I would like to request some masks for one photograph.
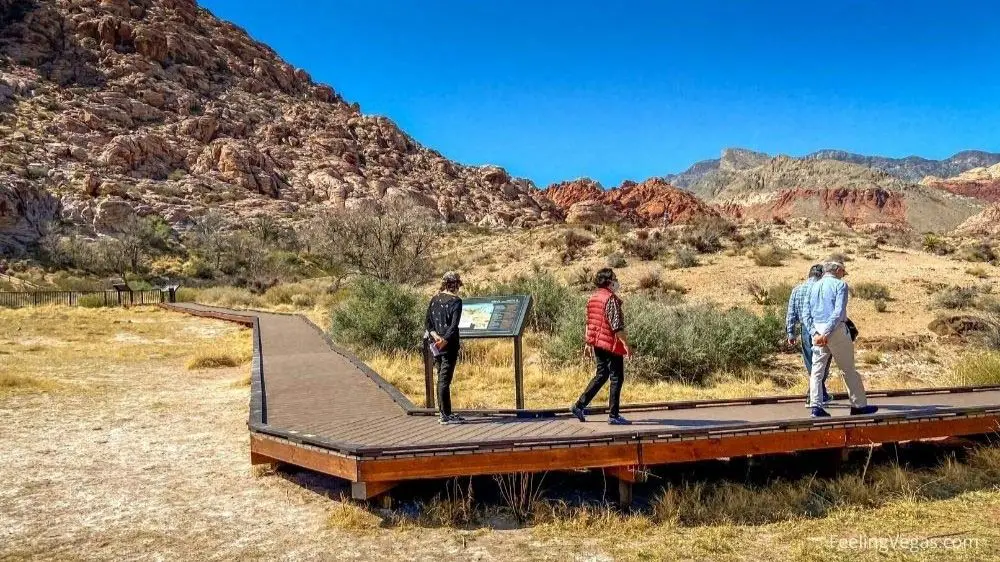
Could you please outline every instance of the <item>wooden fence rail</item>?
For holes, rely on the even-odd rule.
[[[175,302],[175,291],[162,290],[122,291],[109,290],[105,291],[50,291],[0,292],[0,307],[13,308],[54,304],[72,306],[126,306],[158,304],[168,302]]]

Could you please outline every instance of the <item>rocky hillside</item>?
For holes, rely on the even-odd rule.
[[[927,186],[944,190],[953,193],[974,198],[985,202],[996,203],[1000,202],[1000,163],[987,168],[980,167],[962,173],[954,177],[945,179],[933,176],[926,177],[921,183]]]
[[[692,194],[679,189],[656,177],[639,183],[628,181],[613,189],[606,190],[597,182],[585,178],[551,185],[543,192],[563,210],[569,223],[591,223],[624,222],[640,226],[663,226],[685,223],[697,218],[720,216],[720,212]]]
[[[912,229],[918,231],[948,231],[982,208],[974,200],[907,182],[882,171],[840,161],[778,157],[753,167],[740,170],[719,170],[716,175],[713,202],[735,218],[779,219],[798,217],[841,222],[861,229]]]
[[[996,236],[1000,235],[1000,204],[995,204],[988,207],[981,212],[969,218],[965,221],[955,230],[955,234],[963,236]]]
[[[894,158],[861,155],[838,150],[822,150],[794,159],[801,160],[834,160],[883,171],[889,175],[913,183],[918,182],[927,176],[950,177],[975,168],[989,166],[1000,163],[1000,154],[980,151],[964,151],[944,160],[935,160],[912,156],[904,158]],[[759,165],[770,158],[768,154],[737,148],[724,149],[720,158],[698,162],[682,173],[663,177],[670,183],[691,191],[703,197],[710,198],[727,183],[725,171],[738,171]]]
[[[395,201],[444,221],[529,226],[560,219],[560,211],[527,180],[514,179],[503,168],[462,166],[419,144],[386,118],[361,114],[357,104],[347,103],[331,87],[315,83],[305,71],[291,66],[239,28],[218,19],[191,0],[0,0],[0,246],[19,250],[37,239],[54,219],[86,232],[109,232],[129,213],[161,216],[175,228],[183,229],[212,207],[233,222],[260,212],[295,221],[323,208],[375,213]]]

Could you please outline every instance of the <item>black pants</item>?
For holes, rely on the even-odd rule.
[[[595,348],[594,353],[596,361],[596,374],[578,400],[576,406],[582,409],[587,406],[610,378],[609,416],[619,416],[620,395],[624,377],[624,357],[604,350]]]
[[[443,416],[452,414],[450,391],[450,387],[454,373],[458,358],[458,351],[457,346],[453,349],[450,349],[443,354],[435,358],[438,376],[437,381],[437,396],[441,415]]]

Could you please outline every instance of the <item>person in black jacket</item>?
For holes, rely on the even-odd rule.
[[[438,374],[437,393],[442,424],[461,423],[464,419],[452,413],[450,393],[450,385],[454,374],[460,347],[459,323],[462,310],[462,300],[457,294],[463,284],[458,273],[449,271],[443,276],[440,292],[432,298],[429,304],[426,317],[426,341],[434,358]]]

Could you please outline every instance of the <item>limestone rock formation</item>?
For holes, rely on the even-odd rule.
[[[958,226],[955,230],[955,234],[966,236],[995,236],[1000,235],[1000,204],[995,204],[985,208],[982,212],[970,217]]]
[[[441,221],[527,226],[562,220],[561,210],[527,180],[515,179],[502,168],[463,166],[417,143],[387,118],[361,114],[358,105],[345,102],[331,87],[316,83],[234,25],[218,19],[191,0],[0,0],[0,177],[30,181],[38,196],[26,197],[21,182],[16,189],[23,212],[5,214],[0,239],[24,245],[45,228],[35,221],[61,218],[85,232],[106,229],[103,208],[110,196],[142,213],[160,215],[178,229],[185,229],[211,206],[235,223],[249,215],[266,212],[288,223],[304,220],[315,210],[339,208],[378,212],[398,199]],[[11,184],[6,184],[3,198],[13,201]]]
[[[845,223],[852,227],[865,230],[890,230],[945,231],[952,229],[981,208],[976,201],[909,183],[882,171],[833,160],[799,159],[778,156],[754,167],[720,174],[719,178],[726,181],[716,190],[712,201],[734,218],[783,219],[798,217]]]
[[[567,223],[601,223],[621,221],[640,226],[664,226],[689,222],[696,218],[721,216],[718,211],[695,196],[677,188],[659,178],[652,178],[639,183],[628,181],[610,190],[604,190],[600,184],[587,178],[551,185],[544,193],[565,211]]]
[[[926,176],[951,177],[978,167],[985,167],[1000,163],[1000,154],[980,151],[963,151],[941,161],[913,156],[902,158],[860,155],[840,150],[821,150],[794,159],[803,160],[833,160],[881,171],[910,183],[918,182]],[[768,154],[737,148],[729,148],[724,150],[720,158],[700,161],[681,173],[663,177],[670,183],[710,199],[726,181],[725,172],[734,172],[758,166],[771,158]]]

